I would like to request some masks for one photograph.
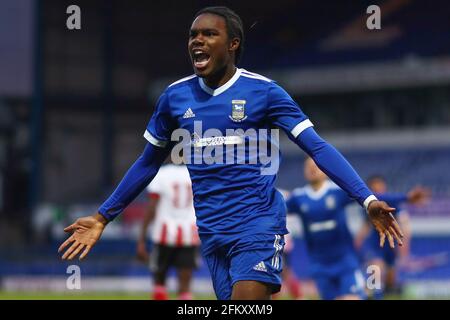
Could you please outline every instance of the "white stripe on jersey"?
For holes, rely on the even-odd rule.
[[[306,119],[298,124],[291,130],[291,134],[292,134],[294,138],[297,138],[301,133],[302,132],[308,128],[313,126],[313,123],[308,119]]]
[[[179,83],[192,79],[196,77],[197,77],[194,73],[193,75],[182,78],[170,84],[168,87],[170,87]]]
[[[364,201],[363,204],[366,210],[368,209],[368,204],[369,206],[370,202],[378,200],[374,195],[372,195],[368,196]]]
[[[268,82],[272,82],[274,81],[266,77],[256,73],[250,72],[244,69],[241,69],[241,75],[251,78],[263,80]]]
[[[315,232],[328,231],[336,228],[337,224],[338,223],[334,220],[326,220],[326,221],[311,223],[309,226],[309,228],[310,232],[314,233]]]
[[[163,148],[167,145],[167,141],[165,141],[159,140],[152,136],[148,130],[146,130],[144,134],[144,138],[150,143],[155,146],[159,147],[163,147]]]
[[[279,235],[275,235],[274,248],[275,246],[275,252],[271,262],[272,267],[276,268],[274,269],[279,269],[280,265],[280,260],[279,256],[282,249],[282,245],[280,244],[281,236]]]

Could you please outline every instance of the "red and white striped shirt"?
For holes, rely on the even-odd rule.
[[[169,164],[162,167],[151,183],[147,188],[150,197],[154,197],[159,199],[158,205],[156,209],[156,216],[153,224],[152,233],[152,239],[154,243],[171,246],[187,246],[200,245],[196,224],[195,211],[193,205],[192,189],[190,177],[186,166]]]

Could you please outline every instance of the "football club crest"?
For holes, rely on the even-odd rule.
[[[245,114],[245,108],[246,100],[232,100],[232,106],[231,115],[229,115],[229,117],[232,121],[236,122],[240,122],[244,121],[247,117]]]
[[[326,205],[327,209],[332,210],[336,208],[336,199],[332,196],[328,196],[325,200]]]

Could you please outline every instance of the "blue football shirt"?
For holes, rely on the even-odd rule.
[[[345,207],[355,200],[346,195],[348,194],[328,179],[319,190],[315,191],[308,185],[302,188],[298,188],[293,191],[286,203],[288,212],[299,214],[303,227],[305,240],[309,256],[311,260],[311,270],[313,274],[337,274],[345,270],[352,270],[358,268],[358,259],[353,244],[353,240],[346,219]]]
[[[263,76],[237,68],[234,76],[225,84],[217,88],[209,88],[202,79],[194,75],[182,79],[170,85],[159,98],[155,111],[146,129],[144,136],[151,144],[161,147],[169,147],[174,139],[172,135],[184,138],[185,156],[188,161],[187,166],[191,177],[198,228],[205,254],[221,245],[240,237],[253,234],[286,234],[286,211],[283,197],[274,187],[279,156],[276,136],[273,128],[279,127],[294,139],[312,124],[295,101],[275,82]]]

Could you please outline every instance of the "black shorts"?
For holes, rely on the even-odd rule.
[[[153,272],[162,271],[166,272],[170,267],[181,268],[185,268],[194,269],[198,267],[199,261],[199,253],[198,246],[181,247],[177,247],[164,245],[155,244],[151,252],[150,261],[150,270]]]

